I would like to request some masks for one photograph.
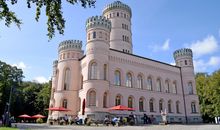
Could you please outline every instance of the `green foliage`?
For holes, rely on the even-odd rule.
[[[41,118],[39,118],[35,121],[40,124],[43,123],[43,119]]]
[[[27,4],[28,8],[31,8],[31,4],[35,4],[36,6],[36,18],[35,16],[36,21],[38,21],[41,14],[41,10],[44,6],[46,12],[47,20],[47,28],[48,32],[47,36],[48,36],[50,40],[55,34],[55,30],[57,30],[60,34],[64,34],[65,23],[65,19],[63,18],[62,5],[62,0],[27,0]],[[5,21],[5,25],[8,26],[12,23],[15,23],[19,28],[21,24],[21,20],[16,17],[15,12],[10,11],[7,4],[5,0],[0,0],[0,20],[4,20]],[[73,5],[77,3],[80,3],[82,7],[86,8],[87,7],[94,7],[96,1],[94,0],[66,0],[66,2]],[[13,5],[17,3],[17,0],[10,0],[11,4]]]
[[[0,107],[0,114],[2,114],[7,103],[8,101],[9,103],[9,98],[10,92],[15,92],[20,87],[23,76],[24,78],[22,70],[10,65],[5,63],[5,62],[0,61]],[[14,102],[13,100],[14,100],[12,96],[12,100],[10,105],[13,106]]]
[[[18,130],[18,128],[13,128],[5,127],[1,127],[0,130]]]
[[[209,118],[213,118],[217,116],[220,116],[220,70],[219,70],[210,75],[203,73],[197,73],[196,76],[196,81],[197,93],[199,97],[200,107],[201,112],[203,116],[204,117]]]
[[[11,103],[11,107],[10,111],[12,116],[17,117],[17,116],[25,113],[31,115],[39,114],[46,115],[48,111],[44,110],[49,106],[50,93],[51,87],[51,83],[47,83],[41,84],[34,82],[22,82],[23,74],[22,70],[19,69],[15,67],[13,67],[5,63],[0,61],[0,111],[0,115],[4,114],[6,103],[8,102],[11,88],[12,85],[13,87]]]

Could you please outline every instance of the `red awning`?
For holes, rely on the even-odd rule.
[[[47,117],[40,114],[38,114],[30,117],[33,118],[44,118]]]
[[[130,108],[122,105],[117,105],[119,106],[115,106],[108,109],[113,110],[126,110],[131,111],[136,110],[134,108]]]
[[[30,118],[32,117],[26,114],[24,114],[17,117],[22,118]]]

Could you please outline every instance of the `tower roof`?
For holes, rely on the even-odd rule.
[[[65,50],[74,50],[81,51],[82,43],[82,41],[78,40],[64,40],[66,41],[62,41],[59,45],[58,50],[59,52]]]
[[[132,16],[131,8],[127,5],[119,1],[116,1],[112,3],[105,6],[103,10],[103,14],[108,11],[110,10],[117,9],[122,9],[128,12],[129,12],[130,16]]]
[[[86,22],[86,29],[92,28],[95,27],[103,27],[109,29],[110,32],[111,28],[111,21],[106,18],[107,17],[101,16],[93,16],[89,18],[88,18]]]
[[[174,59],[178,58],[176,57],[184,56],[188,56],[193,57],[193,53],[191,49],[187,48],[184,48],[177,50],[173,53]]]

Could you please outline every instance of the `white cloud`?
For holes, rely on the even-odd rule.
[[[218,43],[214,36],[210,35],[211,36],[208,36],[202,40],[200,42],[199,40],[190,44],[190,48],[192,49],[195,56],[198,57],[203,56],[201,55],[211,54],[217,51],[219,47]]]
[[[220,66],[220,57],[212,56],[209,60],[208,64],[212,66]]]
[[[167,39],[162,45],[158,44],[154,44],[154,46],[150,46],[148,47],[154,51],[152,52],[165,51],[166,51],[170,49],[169,45],[170,45],[169,41],[170,43],[170,39]]]
[[[162,47],[162,51],[163,50],[165,51],[169,49],[169,43],[170,39],[167,39],[164,43]]]
[[[32,81],[40,83],[45,83],[49,81],[49,79],[48,79],[43,76],[39,76],[33,79],[35,80]]]
[[[20,69],[24,70],[24,69],[28,67],[23,63],[25,62],[20,61],[22,62],[20,62],[17,64],[12,64],[12,66],[15,66]]]
[[[195,72],[207,72],[207,69],[210,68],[215,68],[220,66],[220,57],[215,56],[211,56],[213,57],[210,57],[208,61],[202,60],[203,59],[194,60],[194,66]]]
[[[175,62],[171,62],[170,64],[175,66],[177,64]]]

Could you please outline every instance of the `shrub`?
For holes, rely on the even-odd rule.
[[[39,118],[35,121],[38,123],[43,123],[43,119],[41,118]]]

